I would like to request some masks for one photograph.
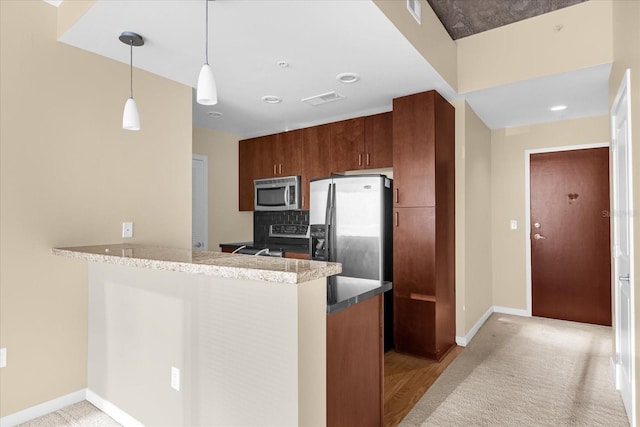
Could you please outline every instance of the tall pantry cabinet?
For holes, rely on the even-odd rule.
[[[393,256],[394,314],[394,335],[396,352],[439,360],[455,345],[455,203],[454,187],[455,173],[455,110],[438,92],[430,91],[394,99],[393,106],[394,230]]]

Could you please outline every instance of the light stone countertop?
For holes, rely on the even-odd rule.
[[[342,265],[338,263],[260,256],[246,255],[172,248],[131,244],[109,244],[92,246],[53,248],[52,254],[60,256],[118,265],[214,276],[293,284],[301,283],[342,273]]]

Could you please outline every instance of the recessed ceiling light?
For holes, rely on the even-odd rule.
[[[223,116],[223,113],[215,111],[210,111],[205,114],[211,118],[218,118]]]
[[[567,106],[565,105],[557,105],[550,108],[550,111],[561,111],[567,109]]]
[[[286,68],[289,67],[290,63],[285,60],[281,60],[277,62],[277,65],[282,68]]]
[[[357,82],[360,78],[359,74],[348,72],[346,73],[341,73],[336,76],[336,79],[342,83],[353,83]]]
[[[261,99],[265,102],[271,104],[277,104],[283,101],[282,100],[280,97],[271,95],[266,95],[268,96],[263,96]]]

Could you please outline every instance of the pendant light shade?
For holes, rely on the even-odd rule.
[[[140,118],[136,102],[133,96],[133,63],[132,56],[133,46],[140,46],[144,45],[144,39],[139,35],[132,32],[123,32],[119,37],[120,41],[130,46],[130,95],[125,104],[123,115],[122,124],[123,129],[128,130],[133,130],[135,131],[140,130]]]
[[[213,105],[217,104],[217,90],[214,77],[213,72],[209,64],[205,63],[201,68],[198,80],[197,91],[197,103],[204,105]]]
[[[136,101],[133,97],[129,97],[125,104],[123,115],[122,125],[123,129],[128,130],[140,130],[140,118],[138,110]]]
[[[197,86],[197,103],[204,105],[213,105],[217,104],[217,90],[213,72],[209,64],[208,57],[208,9],[208,4],[210,0],[204,0],[206,5],[205,22],[205,62],[200,71]]]

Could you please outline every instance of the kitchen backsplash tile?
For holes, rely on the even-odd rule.
[[[309,211],[296,211],[293,210],[289,211],[254,211],[254,243],[259,244],[266,242],[271,224],[282,224],[309,225]]]

